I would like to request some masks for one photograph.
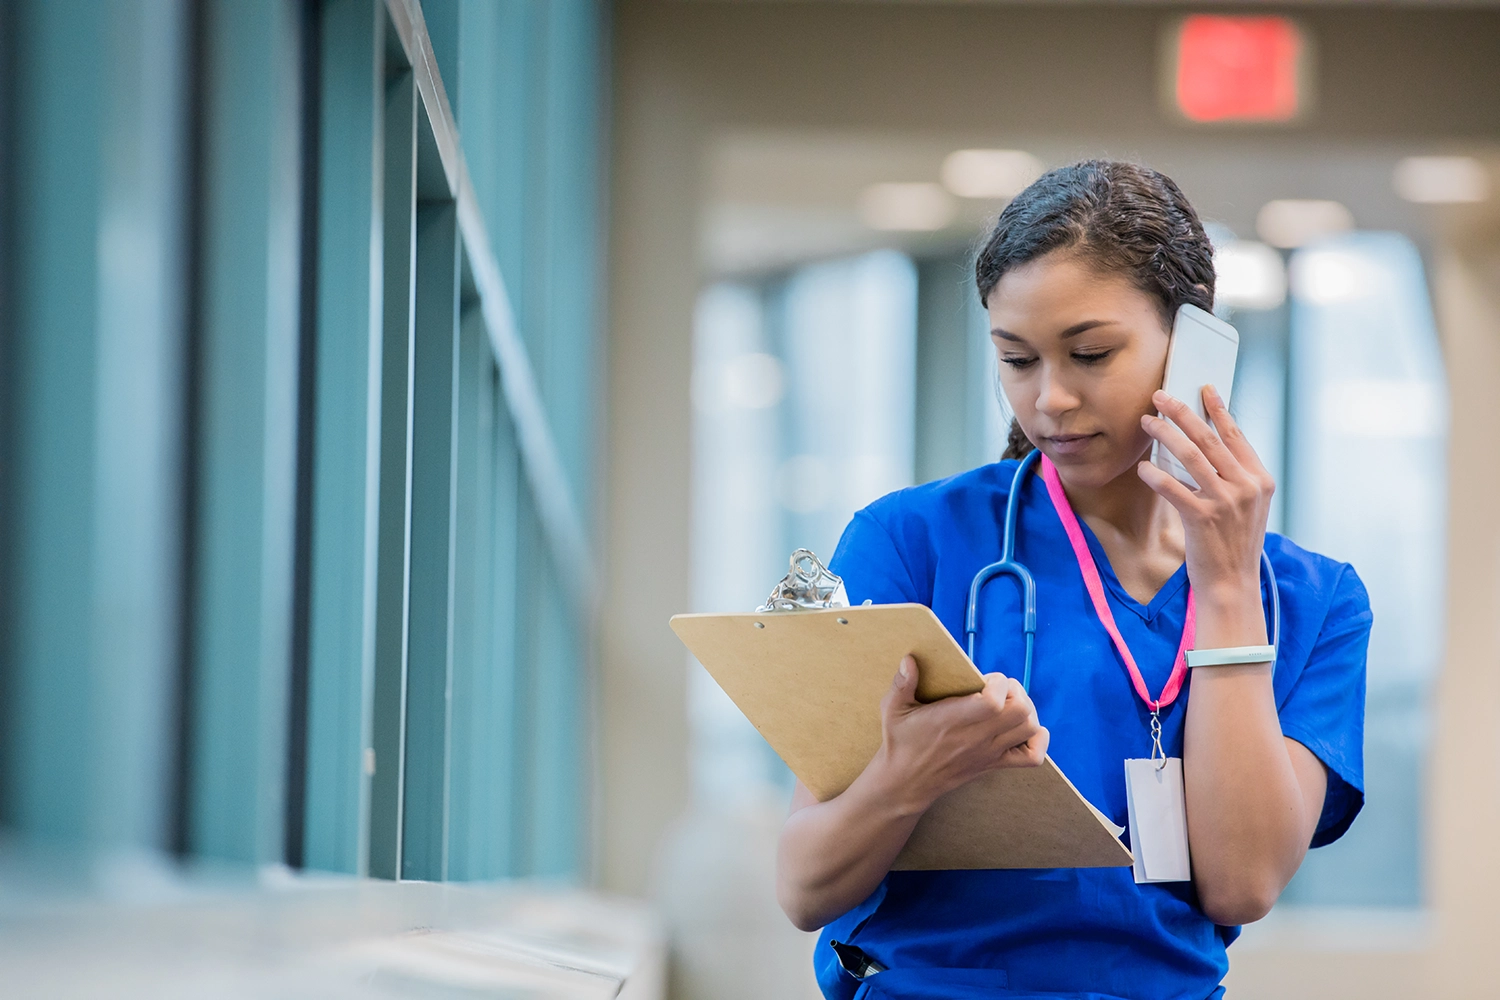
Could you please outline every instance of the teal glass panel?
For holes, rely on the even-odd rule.
[[[583,725],[587,696],[581,669],[582,653],[567,602],[551,560],[530,491],[521,492],[517,521],[520,546],[516,640],[518,667],[514,683],[516,767],[513,799],[515,838],[512,874],[570,878],[580,872],[585,831],[581,827],[586,786],[581,763],[588,758]]]
[[[584,724],[587,694],[582,667],[584,650],[562,588],[549,558],[531,564],[528,585],[536,590],[534,640],[532,646],[529,716],[538,721],[530,727],[528,784],[530,795],[525,804],[530,850],[528,874],[550,877],[577,877],[583,869],[585,840],[584,801],[587,789],[583,764],[589,757]]]
[[[546,555],[546,544],[536,512],[534,495],[524,487],[518,491],[516,514],[517,560],[516,616],[514,638],[516,669],[513,688],[512,743],[516,750],[512,790],[512,875],[525,876],[537,874],[538,834],[537,796],[542,792],[537,785],[546,766],[538,759],[538,729],[553,722],[538,715],[537,689],[539,674],[554,664],[543,663],[538,654],[542,648],[543,604],[547,597],[539,578],[539,568]],[[524,478],[524,463],[519,471]]]
[[[605,60],[600,11],[594,0],[569,0],[544,6],[511,0],[463,0],[458,83],[460,129],[476,193],[541,390],[555,438],[575,496],[589,496],[591,468],[599,311],[601,246],[597,238],[603,174],[602,147],[599,142]]]
[[[15,302],[16,370],[13,376],[16,466],[13,482],[15,517],[24,530],[14,531],[15,629],[8,642],[12,669],[7,744],[12,763],[5,811],[8,822],[32,836],[77,843],[88,840],[92,769],[87,741],[75,738],[87,726],[92,686],[89,630],[72,627],[76,615],[91,605],[93,462],[96,450],[94,381],[98,348],[95,331],[99,303],[95,252],[98,235],[100,145],[105,119],[107,20],[86,16],[86,4],[24,5],[19,12],[18,85]]]
[[[507,0],[462,0],[459,52],[456,108],[473,185],[539,387],[551,431],[575,497],[586,498],[591,488],[598,315],[601,150],[598,143],[604,69],[600,8],[590,0],[543,5]],[[518,507],[517,631],[497,654],[503,694],[514,699],[515,723],[507,742],[514,747],[509,789],[511,841],[506,871],[571,875],[579,870],[586,783],[581,706],[586,703],[584,648],[572,603],[561,586],[529,490]],[[589,503],[578,504],[587,524]]]
[[[491,614],[493,502],[494,365],[480,311],[472,305],[461,316],[458,374],[454,572],[452,746],[449,809],[449,877],[456,880],[481,878],[488,875],[490,839],[495,836],[494,805],[486,778],[497,763],[490,744],[496,721],[488,717],[495,677],[491,665]]]
[[[199,477],[195,485],[193,668],[191,679],[187,847],[208,858],[257,863],[282,859],[298,364],[299,172],[299,20],[288,0],[249,4],[218,0],[204,5],[203,183],[199,372],[200,410],[194,415]]]
[[[3,12],[8,83],[9,169],[2,195],[11,202],[3,253],[9,297],[0,320],[5,329],[6,493],[0,527],[8,535],[0,655],[7,686],[0,707],[0,820],[28,839],[119,849],[162,847],[167,839],[181,548],[177,531],[182,337],[183,11],[176,2],[158,0],[103,8],[88,2],[13,3]]]
[[[531,327],[524,296],[526,252],[524,235],[528,209],[528,129],[537,112],[534,105],[539,94],[532,81],[537,48],[530,43],[531,26],[541,15],[541,6],[522,0],[464,0],[461,12],[464,29],[459,39],[460,55],[457,87],[448,76],[450,101],[455,90],[461,97],[455,108],[475,196],[486,225],[493,253],[505,278],[519,328],[524,332]]]
[[[412,375],[416,185],[416,94],[411,71],[392,68],[388,46],[385,97],[382,233],[382,350],[379,507],[373,701],[371,727],[371,775],[368,872],[374,876],[393,879],[399,877],[403,794],[407,642],[408,556],[410,543]]]
[[[452,84],[459,79],[461,0],[426,0],[422,4],[422,15],[437,63],[438,72],[445,83],[445,88],[450,107],[456,117],[460,112],[460,89]],[[464,31],[468,29],[467,15],[463,22]]]
[[[603,71],[607,58],[597,0],[559,0],[541,7],[546,19],[538,41],[543,52],[541,92],[545,94],[543,124],[538,138],[539,168],[535,171],[536,195],[545,213],[535,231],[541,279],[536,285],[543,321],[531,342],[541,390],[561,459],[585,524],[593,523],[587,498],[592,495],[593,433],[596,421],[595,400],[599,399],[598,342],[603,276],[598,221],[602,213],[603,147],[601,141]]]
[[[310,868],[361,874],[365,865],[368,782],[367,761],[374,662],[381,403],[383,235],[382,215],[384,11],[372,0],[330,0],[321,6],[319,120],[317,310],[311,573],[303,865]]]
[[[450,708],[453,648],[455,427],[457,401],[459,250],[454,203],[425,201],[418,204],[414,336],[411,508],[405,763],[401,877],[434,880],[446,879],[446,835],[450,749]]]
[[[497,384],[493,393],[493,490],[491,568],[490,685],[488,705],[475,704],[473,711],[488,727],[488,738],[475,746],[493,754],[489,771],[477,779],[491,801],[489,819],[492,827],[483,877],[514,875],[521,872],[522,821],[525,814],[521,790],[526,786],[521,771],[524,761],[525,705],[522,699],[523,665],[517,641],[521,594],[529,585],[520,563],[521,507],[526,491],[514,427],[498,390],[498,372],[492,372]]]

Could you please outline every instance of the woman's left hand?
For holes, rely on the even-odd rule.
[[[1200,486],[1196,492],[1146,460],[1139,464],[1138,473],[1144,482],[1176,508],[1183,522],[1189,579],[1201,596],[1234,599],[1249,592],[1259,604],[1259,563],[1272,496],[1276,485],[1212,385],[1203,389],[1204,407],[1213,427],[1182,401],[1158,389],[1152,401],[1171,422],[1153,414],[1141,417],[1146,433],[1170,451]]]

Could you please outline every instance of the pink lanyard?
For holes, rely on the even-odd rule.
[[[1136,662],[1118,628],[1108,604],[1099,571],[1077,518],[1067,498],[1054,464],[1044,454],[1041,458],[1041,472],[1050,498],[1071,544],[1098,618],[1110,636],[1128,672],[1138,696],[1152,709],[1154,718],[1163,707],[1171,704],[1179,694],[1187,672],[1185,652],[1192,647],[1195,635],[1195,604],[1190,585],[1182,637],[1173,668],[1159,698],[1152,700]]]

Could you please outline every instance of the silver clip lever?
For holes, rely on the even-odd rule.
[[[805,610],[822,610],[836,608],[847,608],[849,604],[842,579],[830,571],[810,549],[800,548],[791,554],[789,572],[775,587],[764,605],[756,608],[756,613]]]

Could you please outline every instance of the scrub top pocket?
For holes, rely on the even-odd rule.
[[[1008,977],[1002,970],[913,968],[891,970],[872,976],[863,982],[854,1000],[1122,1000],[1109,995],[1094,993],[1049,993],[1007,989]]]
[[[864,981],[853,1000],[1124,1000],[1111,994],[1088,992],[1042,992],[1007,988],[1007,974],[1000,970],[914,968],[891,970],[872,976]],[[1224,988],[1220,985],[1206,1000],[1223,1000]]]

